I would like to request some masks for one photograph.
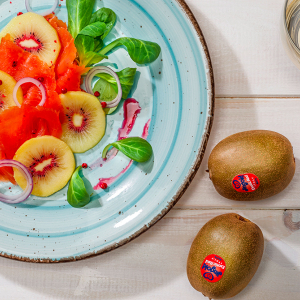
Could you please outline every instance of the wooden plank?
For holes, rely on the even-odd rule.
[[[213,217],[229,212],[225,210],[200,211],[202,210],[185,211],[173,209],[166,217],[145,233],[130,243],[116,250],[106,254],[74,263],[48,264],[38,264],[26,263],[0,258],[0,288],[2,295],[2,299],[54,299],[58,300],[75,299],[113,299],[150,300],[207,299],[191,287],[186,276],[186,262],[191,243],[202,226]],[[265,239],[265,250],[261,265],[249,285],[234,299],[239,300],[279,300],[283,299],[298,300],[300,291],[300,247],[299,243],[300,233],[300,213],[296,211],[260,211],[236,211],[240,214],[256,223],[262,229]]]
[[[300,99],[267,98],[261,99],[254,98],[240,99],[216,99],[216,108],[213,127],[210,138],[202,164],[198,172],[190,186],[182,198],[175,207],[184,208],[213,208],[244,208],[248,209],[255,208],[262,209],[295,208],[300,208],[300,142],[298,128],[298,123],[300,112]],[[216,192],[206,170],[208,158],[213,148],[219,141],[232,134],[243,131],[258,129],[272,130],[280,133],[287,137],[291,142],[294,148],[294,153],[296,160],[296,173],[293,180],[286,190],[275,196],[264,200],[252,202],[239,202],[225,199]]]
[[[287,56],[282,46],[279,27],[282,10],[285,1],[279,0],[246,0],[242,1],[238,0],[230,0],[226,1],[218,0],[186,0],[198,21],[207,42],[213,65],[216,87],[216,94],[219,96],[233,96],[250,95],[254,96],[263,95],[296,95],[300,93],[300,72],[292,63]]]

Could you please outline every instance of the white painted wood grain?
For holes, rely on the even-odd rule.
[[[207,299],[191,287],[186,276],[186,261],[190,246],[197,233],[204,224],[212,218],[220,214],[228,212],[215,210],[210,211],[188,210],[183,211],[174,209],[163,219],[148,231],[130,243],[112,252],[96,257],[74,263],[48,264],[38,264],[26,263],[0,258],[0,283],[1,299],[7,300],[16,299],[48,299],[55,300],[111,299],[150,300]],[[265,252],[260,267],[249,285],[237,296],[232,300],[280,300],[284,299],[299,300],[300,286],[300,247],[299,243],[300,233],[299,229],[300,217],[300,212],[293,212],[289,219],[289,229],[284,224],[284,211],[253,211],[236,211],[256,223],[262,229],[265,239]]]
[[[280,19],[283,7],[284,0],[207,0],[186,0],[198,21],[206,39],[213,64],[216,87],[216,95],[221,96],[252,95],[300,95],[300,71],[289,60],[282,46],[279,32]]]
[[[220,207],[234,210],[258,224],[263,231],[266,242],[265,251],[261,265],[250,284],[237,296],[232,300],[280,300],[284,299],[300,300],[300,233],[299,229],[300,215],[299,211],[285,212],[285,220],[288,227],[284,224],[284,211],[280,208],[300,208],[300,140],[298,131],[299,125],[300,99],[267,98],[240,98],[238,99],[217,99],[213,130],[202,166],[188,190],[174,209],[151,229],[127,245],[107,254],[74,263],[55,264],[47,265],[26,263],[0,258],[0,298],[4,300],[26,300],[30,299],[51,300],[111,299],[150,300],[207,299],[191,287],[186,276],[186,260],[191,242],[199,230],[209,219],[227,211],[214,209]],[[285,54],[279,37],[279,23],[283,0],[186,0],[198,20],[206,39],[213,63],[217,95],[226,97],[259,95],[263,96],[300,95],[300,71],[295,68]],[[214,146],[222,139],[231,134],[249,129],[267,129],[279,132],[288,137],[294,146],[297,165],[296,175],[290,186],[282,193],[272,198],[257,202],[239,203],[224,199],[216,193],[205,171],[209,154]]]
[[[277,208],[300,208],[300,137],[299,133],[300,99],[264,98],[255,98],[233,99],[225,98],[227,99],[217,99],[213,127],[209,141],[202,164],[197,174],[181,200],[177,203],[176,207],[187,208],[205,208],[209,207],[222,208],[268,208],[272,209]],[[239,132],[258,129],[272,130],[280,133],[287,137],[292,143],[296,160],[296,173],[290,185],[281,193],[268,199],[252,202],[244,202],[228,200],[219,195],[215,190],[207,172],[207,163],[209,155],[216,144],[229,135]]]

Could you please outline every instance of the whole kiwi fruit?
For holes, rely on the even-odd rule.
[[[284,190],[290,184],[295,172],[295,162],[292,145],[288,139],[282,135],[273,131],[261,130],[252,130],[231,135],[217,144],[211,153],[208,162],[209,174],[215,188],[219,194],[229,199],[240,201],[251,201],[264,199],[277,194]]]
[[[227,299],[233,297],[245,288],[256,272],[260,263],[263,254],[264,246],[264,240],[263,235],[259,227],[249,220],[235,213],[228,213],[213,218],[204,225],[195,238],[191,246],[187,262],[187,275],[191,285],[205,296],[211,299]]]

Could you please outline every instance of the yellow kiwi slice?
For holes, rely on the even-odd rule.
[[[97,145],[104,135],[106,123],[105,114],[99,101],[95,96],[81,91],[69,92],[59,95],[64,109],[64,120],[62,126],[62,134],[61,139],[69,145],[73,152],[78,153],[82,153]]]
[[[52,136],[44,136],[31,139],[25,142],[17,151],[13,159],[18,161],[25,165],[28,168],[32,175],[34,184],[32,194],[36,196],[46,197],[51,195],[64,187],[70,179],[75,169],[75,158],[69,146],[59,139]],[[23,189],[26,187],[27,183],[24,177],[19,170],[14,168],[14,177],[19,186]]]
[[[42,16],[32,12],[29,12],[13,18],[7,25],[0,33],[0,39],[10,33],[11,38],[14,42],[16,44],[23,49],[36,55],[50,66],[55,64],[57,58],[59,54],[61,47],[60,41],[56,31]]]
[[[14,106],[16,105],[13,99],[13,90],[16,84],[16,80],[11,76],[5,72],[1,71],[0,72],[0,112],[5,109],[9,107]],[[22,90],[20,87],[17,92],[17,98],[20,104],[23,102],[23,95]]]

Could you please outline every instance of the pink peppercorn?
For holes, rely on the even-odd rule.
[[[106,189],[108,186],[106,183],[102,182],[100,185],[101,189]]]

